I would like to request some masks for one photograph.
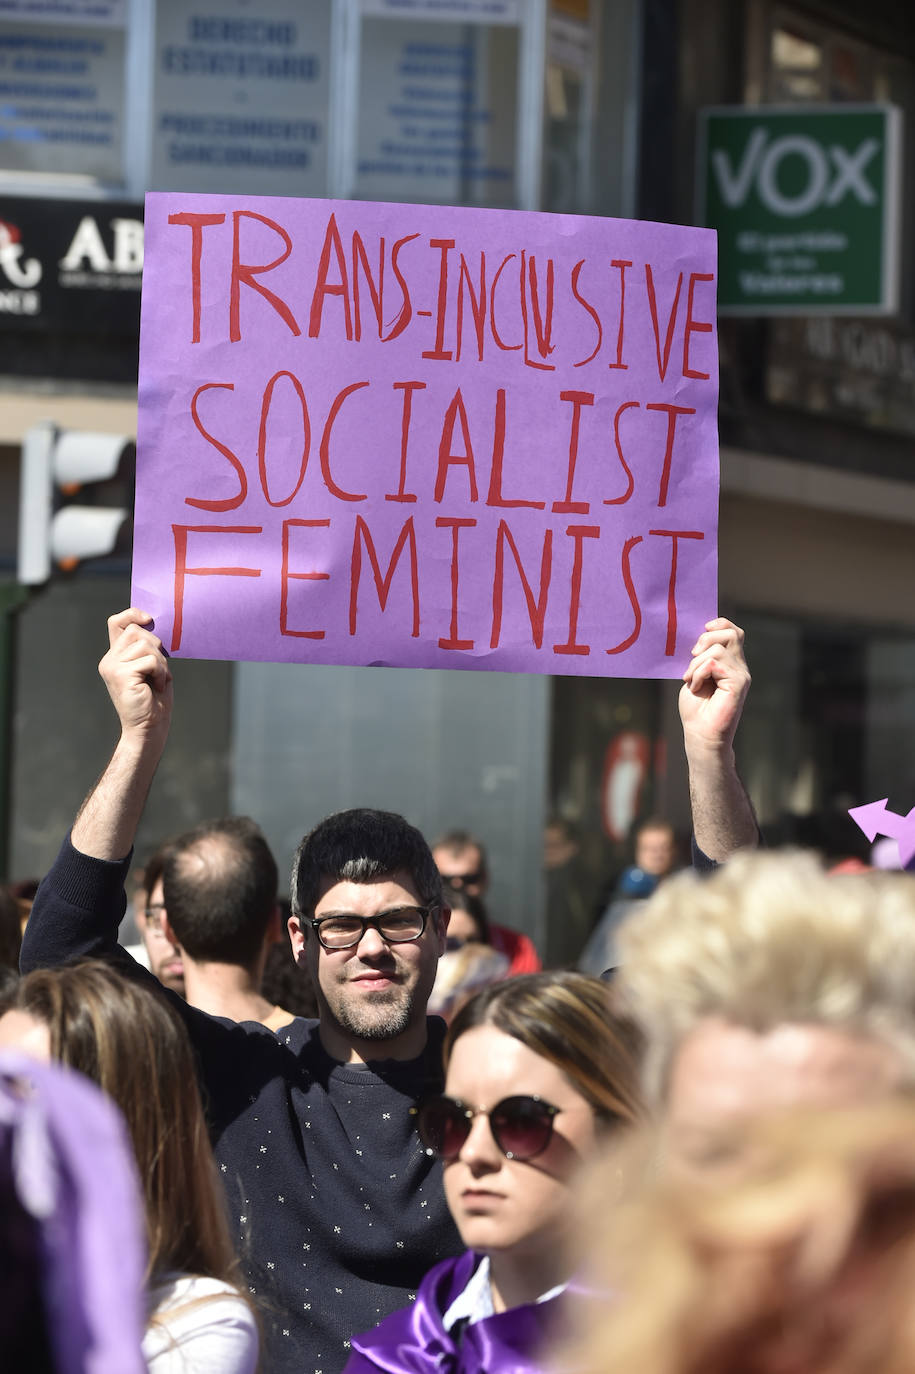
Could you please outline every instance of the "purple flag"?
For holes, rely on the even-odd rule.
[[[147,196],[132,603],[150,612],[170,653],[207,658],[465,668],[586,675],[676,677],[684,671],[695,636],[716,613],[718,464],[715,234],[705,229],[607,219],[459,208],[160,193]]]

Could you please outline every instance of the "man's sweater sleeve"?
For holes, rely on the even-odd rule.
[[[696,872],[704,874],[710,873],[716,871],[719,866],[717,862],[705,854],[699,847],[693,834],[691,837],[691,861],[692,867]]]
[[[697,873],[704,874],[714,873],[720,867],[720,863],[706,855],[699,847],[693,834],[691,838],[691,859],[692,867]],[[766,849],[766,843],[762,831],[757,830],[757,849]]]
[[[136,961],[117,942],[118,927],[126,907],[124,884],[131,857],[115,862],[97,859],[75,850],[67,836],[49,872],[41,882],[26,927],[20,959],[21,972],[53,967],[84,958],[105,959],[133,981],[143,983],[165,999],[186,1025],[197,1059],[211,1122],[237,1113],[240,1076],[237,1069],[249,1038],[241,1027],[189,1006],[184,999],[162,985],[156,977]],[[276,1038],[263,1027],[264,1038],[273,1045]]]
[[[19,964],[23,973],[42,967],[52,967],[81,958],[103,958],[139,967],[117,943],[117,932],[126,907],[124,885],[131,858],[113,862],[87,856],[74,849],[68,834],[51,868],[39,886],[26,927]]]

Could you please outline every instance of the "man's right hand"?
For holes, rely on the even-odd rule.
[[[75,849],[88,856],[105,860],[122,860],[128,855],[134,840],[150,786],[164,748],[170,722],[173,699],[172,675],[161,642],[149,627],[153,618],[137,608],[129,608],[108,620],[109,648],[98,666],[121,723],[121,736],[103,775],[87,797],[72,827],[71,840]]]
[[[173,704],[173,680],[161,640],[148,627],[152,625],[152,617],[142,610],[129,608],[108,619],[109,649],[100,662],[99,669],[119,718],[123,737],[142,737],[167,733]]]

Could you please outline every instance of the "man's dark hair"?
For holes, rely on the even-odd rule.
[[[167,916],[181,947],[193,960],[250,965],[259,955],[276,902],[278,881],[277,865],[263,833],[253,820],[246,817],[227,817],[202,824],[176,838],[166,847],[162,869],[163,895]]]
[[[390,878],[399,871],[408,872],[422,905],[440,907],[442,903],[442,881],[428,845],[421,833],[398,814],[366,808],[360,808],[334,814],[319,823],[301,842],[294,857],[291,880],[292,911],[299,918],[313,917],[322,879],[368,883]]]
[[[488,857],[485,845],[476,835],[469,831],[459,828],[453,828],[444,832],[435,840],[431,846],[433,850],[441,848],[455,855],[469,848],[476,848],[480,856],[480,871],[485,875],[488,871]]]

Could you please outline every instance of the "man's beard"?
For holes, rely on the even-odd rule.
[[[397,1038],[409,1028],[413,1007],[413,998],[409,990],[400,985],[372,995],[370,1003],[367,997],[361,1005],[354,1006],[342,997],[336,1006],[329,1007],[341,1030],[361,1040],[385,1040]]]

